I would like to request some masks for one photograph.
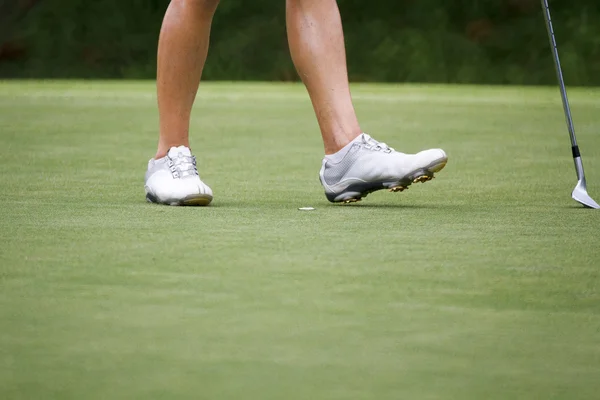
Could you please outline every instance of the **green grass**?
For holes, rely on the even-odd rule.
[[[161,398],[246,399],[591,399],[600,392],[600,212],[582,209],[569,196],[576,182],[558,91],[554,88],[531,88],[355,85],[355,103],[364,130],[406,153],[439,146],[447,150],[451,161],[434,181],[397,194],[376,192],[354,206],[329,205],[317,180],[323,150],[309,101],[301,85],[202,84],[194,115],[192,141],[203,179],[215,190],[215,203],[207,208],[177,208],[145,204],[142,179],[157,139],[155,99],[152,83],[66,82],[0,82],[0,398],[145,399]],[[600,201],[600,90],[573,89],[570,94],[591,195]],[[317,208],[312,212],[297,211],[303,205]]]

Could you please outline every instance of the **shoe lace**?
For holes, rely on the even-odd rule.
[[[174,178],[181,178],[187,176],[197,176],[199,175],[196,164],[196,160],[195,156],[187,156],[179,152],[178,155],[174,157],[168,156],[167,164]]]
[[[382,151],[386,153],[390,153],[395,150],[394,149],[390,147],[385,143],[383,142],[379,142],[371,137],[371,136],[365,133],[363,135],[365,146],[365,148],[370,150],[377,151]]]

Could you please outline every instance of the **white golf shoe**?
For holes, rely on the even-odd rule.
[[[442,149],[433,149],[422,151],[416,154],[406,154],[398,152],[381,142],[376,141],[367,134],[363,133],[341,151],[347,151],[341,159],[335,160],[335,157],[328,156],[324,158],[320,172],[320,179],[325,191],[326,198],[332,202],[352,203],[360,200],[368,194],[381,189],[387,189],[392,192],[404,191],[412,183],[429,181],[434,178],[434,174],[443,169],[447,163],[448,157]]]
[[[171,148],[165,157],[158,159],[151,159],[148,164],[148,169],[145,176],[145,188],[147,201],[160,204],[186,206],[206,206],[212,201],[213,195],[212,190],[206,184],[201,181],[196,165],[196,159],[191,153],[190,149],[184,146],[180,146]]]

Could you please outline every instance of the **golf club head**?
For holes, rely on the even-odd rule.
[[[599,205],[588,195],[585,180],[579,180],[575,188],[572,193],[572,198],[586,207],[594,209],[600,209],[600,205]]]

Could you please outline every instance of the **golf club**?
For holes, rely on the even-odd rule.
[[[578,182],[572,193],[572,198],[583,205],[590,208],[599,209],[600,206],[588,195],[585,176],[579,148],[577,143],[569,103],[559,58],[549,7],[548,0],[541,0],[542,6],[544,13],[550,45],[553,55],[558,81],[560,89],[565,116],[572,146],[572,151],[575,167],[577,174]]]

